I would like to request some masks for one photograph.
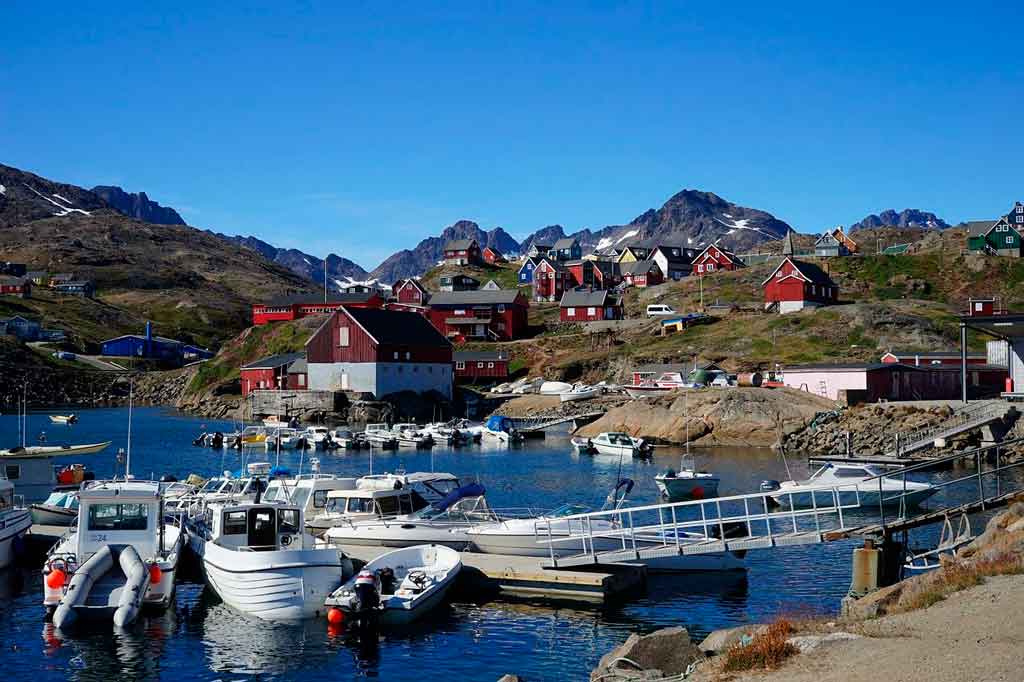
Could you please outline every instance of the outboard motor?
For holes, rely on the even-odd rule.
[[[223,433],[219,432],[215,432],[210,440],[210,447],[214,449],[219,449],[223,447],[224,439]]]
[[[395,592],[396,584],[396,578],[393,570],[389,567],[384,567],[377,572],[380,584],[380,589],[382,594],[392,594]]]
[[[760,492],[772,492],[780,489],[781,486],[779,481],[775,480],[768,479],[762,481],[760,485]]]
[[[376,618],[380,607],[381,581],[379,576],[371,571],[364,569],[357,576],[354,588],[354,599],[352,603],[353,613],[357,627],[365,629],[373,628],[376,624]]]
[[[204,431],[198,436],[194,439],[192,444],[195,446],[203,446],[205,443],[207,435]]]

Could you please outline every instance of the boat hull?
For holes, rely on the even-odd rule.
[[[719,479],[715,477],[701,478],[678,478],[656,477],[655,482],[662,495],[672,501],[714,498],[718,496]]]
[[[15,550],[19,538],[23,537],[32,524],[31,516],[28,510],[19,509],[8,513],[4,516],[0,530],[0,569],[6,568],[17,559]]]
[[[357,524],[353,526],[339,526],[328,531],[324,536],[326,540],[337,546],[353,545],[360,546],[371,546],[393,548],[403,548],[426,544],[440,545],[459,551],[467,549],[472,542],[465,528],[434,528],[418,524],[413,528],[404,528],[399,524],[386,527],[378,524],[363,526]]]
[[[240,552],[227,550],[193,535],[190,539],[190,546],[200,560],[206,582],[221,600],[236,610],[266,620],[294,621],[315,617],[325,612],[324,601],[342,582],[347,571],[351,572],[335,549],[291,550],[263,552]]]
[[[784,488],[771,496],[779,506],[788,507],[792,504],[796,508],[822,507],[834,506],[836,496],[832,490],[796,491],[790,494]],[[902,490],[883,490],[881,493],[882,507],[898,507],[904,500],[907,506],[918,506],[937,491],[931,488],[909,491],[904,496]],[[839,503],[844,506],[853,506],[859,503],[862,508],[878,508],[880,499],[879,491],[861,490],[858,497],[857,490],[838,490]]]
[[[78,516],[78,510],[44,504],[34,504],[30,506],[32,522],[39,525],[62,526],[70,526]]]

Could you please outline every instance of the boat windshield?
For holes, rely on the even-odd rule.
[[[426,521],[469,522],[494,521],[498,516],[488,506],[486,500],[483,496],[461,499],[446,509],[439,511],[431,505],[410,516],[412,518]]]
[[[88,512],[88,531],[113,531],[117,530],[132,531],[143,531],[147,529],[148,525],[149,505],[134,503],[97,503],[90,505]]]
[[[589,513],[592,509],[586,505],[569,503],[558,507],[546,514],[547,517],[563,517],[572,515]]]
[[[871,476],[882,476],[887,474],[883,467],[875,465],[870,465],[863,467],[866,473]]]
[[[217,491],[224,483],[224,479],[220,478],[212,478],[208,480],[198,492],[201,493],[209,493]]]

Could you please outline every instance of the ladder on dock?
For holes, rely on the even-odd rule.
[[[886,454],[886,457],[901,458],[912,453],[932,446],[937,440],[948,438],[971,431],[1004,419],[1016,411],[1014,407],[1000,400],[972,404],[958,410],[948,419],[938,424],[905,434],[898,434],[895,448]]]

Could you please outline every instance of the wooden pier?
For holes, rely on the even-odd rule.
[[[602,566],[594,570],[576,568],[572,570],[544,568],[546,558],[461,552],[463,565],[457,589],[480,593],[489,593],[524,598],[537,598],[594,603],[608,602],[634,593],[643,587],[646,579],[646,567],[636,564],[619,564],[612,566]],[[394,548],[348,545],[340,545],[341,549],[352,559],[367,562]]]

